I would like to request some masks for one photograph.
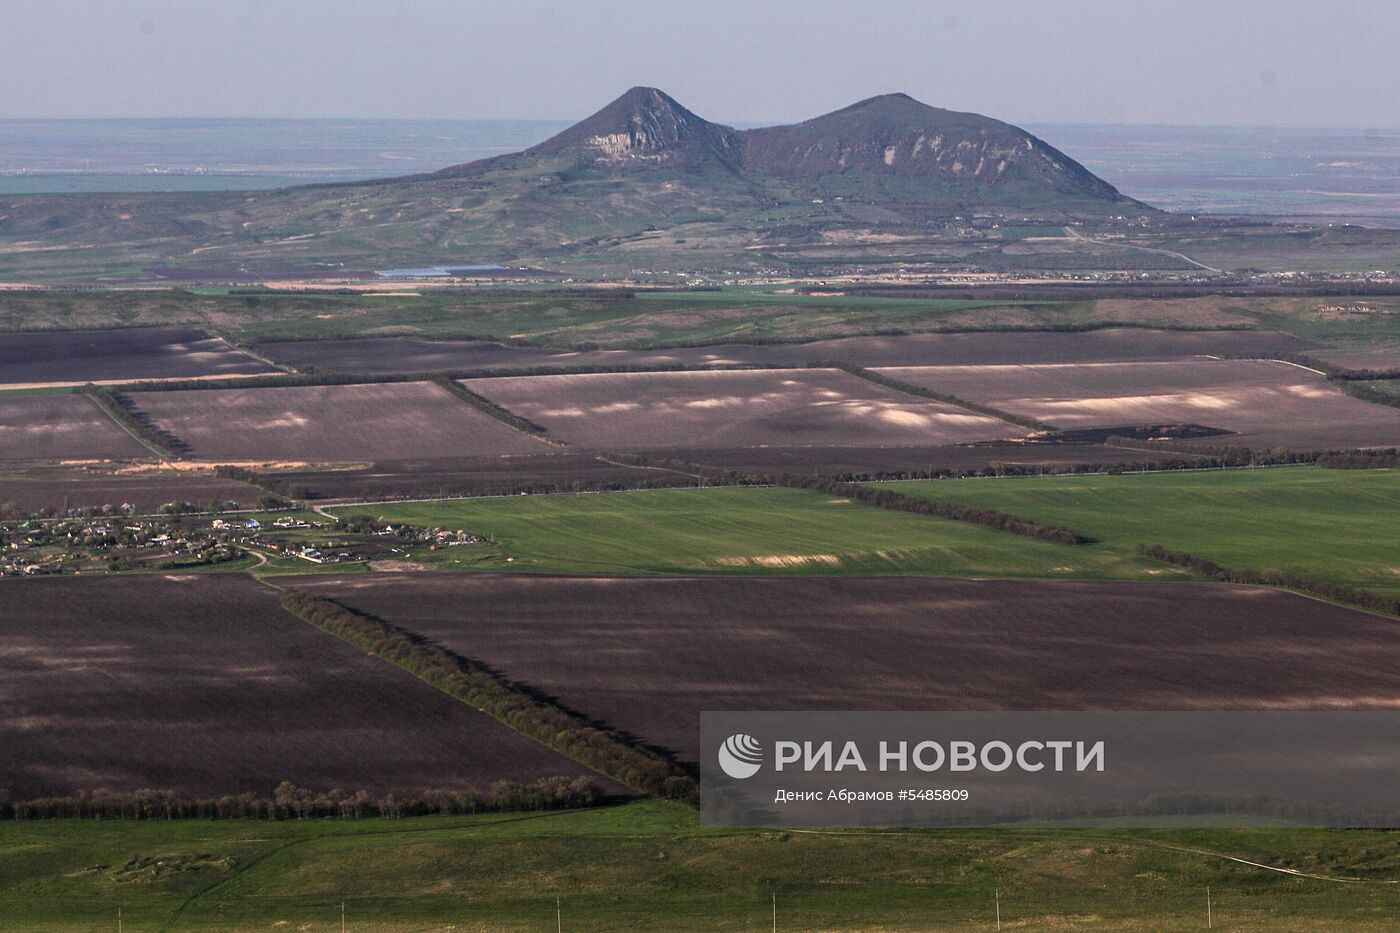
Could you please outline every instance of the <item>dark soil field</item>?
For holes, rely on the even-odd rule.
[[[0,396],[0,461],[111,459],[151,457],[153,453],[119,426],[90,398],[67,394]]]
[[[282,611],[275,591],[241,575],[12,581],[0,586],[0,673],[0,789],[14,799],[97,790],[169,789],[188,796],[248,792],[268,795],[282,779],[313,789],[345,788],[378,792],[486,786],[496,780],[586,774],[586,770],[379,659],[371,658]]]
[[[136,405],[162,427],[188,444],[193,457],[222,460],[286,459],[299,461],[461,456],[478,457],[548,452],[548,445],[508,427],[431,383],[393,383],[383,384],[141,392],[130,395]]]
[[[181,327],[156,327],[107,330],[67,331],[9,334],[0,343],[0,385],[103,382],[231,376],[277,372],[265,363],[198,329]]]
[[[150,513],[171,502],[187,502],[204,508],[213,502],[237,502],[244,508],[255,507],[267,493],[263,490],[231,479],[172,471],[118,475],[75,468],[46,466],[0,470],[0,513],[15,512],[26,514],[50,510],[61,513],[70,508],[134,505],[140,513]]]
[[[473,391],[541,425],[564,441],[589,449],[616,450],[678,447],[817,446],[902,446],[957,443],[1023,435],[1020,427],[954,406],[893,391],[838,370],[819,369],[565,375],[476,379],[466,383]]]
[[[633,487],[641,484],[694,485],[695,479],[666,471],[606,463],[589,454],[562,452],[527,456],[378,461],[371,465],[342,470],[312,470],[267,474],[271,480],[296,486],[312,499],[355,499],[362,500],[497,495],[526,490],[537,491]]]
[[[1208,584],[843,578],[837,579],[610,579],[407,574],[320,579],[305,588],[375,614],[488,664],[582,712],[694,762],[700,710],[787,709],[1172,709],[1391,706],[1400,703],[1400,632],[1395,622],[1278,591]]]
[[[1224,356],[1305,351],[1318,344],[1275,331],[1172,331],[1130,328],[1110,328],[1083,332],[928,333],[899,336],[841,338],[807,343],[756,345],[735,344],[655,350],[569,350],[508,346],[488,341],[444,340],[404,337],[272,342],[258,345],[259,353],[295,367],[359,374],[414,372],[528,369],[542,367],[563,369],[618,366],[796,365],[837,359],[864,366],[1123,361],[1173,359],[1205,354]]]
[[[889,368],[880,371],[901,380],[1041,420],[1065,428],[1145,424],[1192,423],[1236,432],[1236,436],[1204,438],[1200,442],[1303,448],[1390,446],[1400,442],[1400,410],[1350,398],[1308,369],[1283,362],[1248,360],[1224,360],[1063,365]]]

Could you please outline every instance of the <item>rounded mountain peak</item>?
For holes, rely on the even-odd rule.
[[[838,110],[796,124],[752,130],[743,133],[745,167],[775,175],[810,179],[855,173],[877,176],[898,176],[979,187],[990,193],[999,189],[1022,200],[1034,200],[1034,189],[1113,200],[1121,198],[1117,191],[1064,154],[1016,126],[982,115],[933,107],[901,92],[871,97]]]

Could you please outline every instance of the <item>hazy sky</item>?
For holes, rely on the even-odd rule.
[[[706,118],[729,122],[791,121],[815,115],[874,94],[901,89],[931,104],[1027,123],[1099,122],[1400,127],[1400,72],[1394,48],[1400,31],[1400,3],[1290,0],[1003,0],[900,2],[892,0],[556,2],[455,0],[0,0],[0,117],[168,116],[494,118],[578,118],[635,84],[657,85]]]

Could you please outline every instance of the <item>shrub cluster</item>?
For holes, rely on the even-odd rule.
[[[696,782],[675,765],[656,754],[629,744],[615,734],[593,726],[559,708],[539,700],[485,668],[417,638],[389,624],[354,611],[332,601],[301,592],[290,591],[281,599],[284,608],[311,624],[367,652],[388,660],[447,694],[473,706],[514,729],[626,785],[655,796],[694,802],[698,795]]]
[[[1143,556],[1186,568],[1199,575],[1223,582],[1282,587],[1296,590],[1339,603],[1377,612],[1400,616],[1400,598],[1390,597],[1341,584],[1279,571],[1258,571],[1246,568],[1230,568],[1185,552],[1171,550],[1159,544],[1138,546],[1138,552]]]
[[[224,478],[236,480],[261,489],[268,493],[261,501],[261,507],[268,510],[288,507],[297,501],[305,500],[308,496],[308,492],[303,486],[289,482],[282,476],[275,474],[267,474],[232,465],[217,465],[214,470],[215,475]]]
[[[467,814],[483,812],[536,811],[596,806],[604,800],[603,790],[590,779],[555,776],[528,783],[498,781],[483,792],[431,789],[402,795],[390,794],[375,795],[362,790],[351,792],[340,789],[313,791],[284,780],[269,797],[249,793],[203,798],[184,797],[167,790],[140,790],[124,793],[100,792],[38,798],[0,803],[0,818],[21,820],[71,818],[146,820],[196,819],[255,819],[397,817],[433,814]]]

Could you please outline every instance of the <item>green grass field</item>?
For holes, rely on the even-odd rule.
[[[1002,922],[1010,929],[1151,931],[1194,930],[1206,927],[1206,887],[1211,888],[1215,927],[1222,930],[1391,930],[1400,905],[1400,851],[1386,832],[1306,830],[1088,831],[983,830],[845,834],[701,828],[693,811],[671,804],[646,802],[590,811],[401,819],[141,823],[58,820],[0,824],[0,914],[11,931],[116,930],[119,908],[124,931],[260,929],[336,932],[343,902],[349,931],[554,931],[557,899],[565,930],[767,930],[775,897],[780,930],[993,930],[998,890]],[[1359,880],[1349,884],[1300,878],[1232,861],[1224,855],[1310,873]]]
[[[551,495],[346,506],[333,510],[340,515],[367,514],[390,521],[466,530],[495,540],[500,546],[472,566],[483,569],[631,575],[653,573],[924,573],[944,576],[1148,578],[1163,571],[1136,557],[1097,547],[1079,547],[1039,541],[966,523],[880,509],[823,494],[784,488],[708,488],[577,495]],[[461,547],[463,561],[475,549]]]
[[[1176,473],[977,479],[895,483],[883,488],[1007,511],[1063,526],[1099,539],[1101,547],[1124,556],[1132,553],[1138,544],[1160,544],[1235,567],[1281,571],[1392,592],[1400,579],[1400,470],[1327,470],[1311,467],[1283,468]]]

